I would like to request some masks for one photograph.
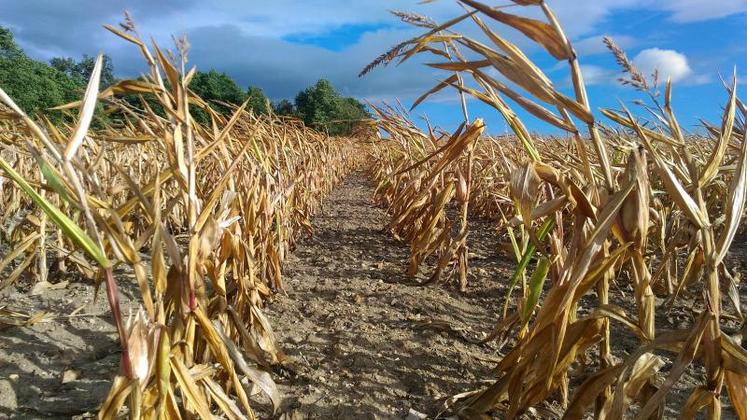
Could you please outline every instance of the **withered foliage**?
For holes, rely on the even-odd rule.
[[[378,182],[377,197],[391,215],[390,230],[411,245],[410,275],[429,265],[434,281],[448,268],[459,273],[461,287],[466,287],[466,255],[457,252],[469,231],[466,215],[457,231],[449,215],[449,204],[498,220],[502,237],[509,239],[517,263],[503,311],[488,339],[510,344],[491,385],[458,395],[452,411],[469,419],[496,413],[508,419],[539,410],[568,418],[662,417],[664,399],[691,365],[703,366],[701,381],[680,409],[686,419],[704,410],[708,418],[721,417],[721,395],[727,395],[739,418],[747,418],[747,353],[740,344],[743,334],[723,330],[727,322],[743,322],[736,276],[724,260],[743,219],[747,178],[747,142],[741,121],[746,109],[736,96],[736,84],[727,87],[728,99],[720,126],[707,125],[709,137],[686,137],[671,106],[672,84],[667,83],[662,105],[658,94],[649,95],[654,104],[645,110],[654,122],[644,124],[627,110],[603,110],[604,116],[619,126],[618,130],[603,127],[591,111],[578,57],[551,8],[545,0],[516,0],[513,8],[496,7],[474,0],[459,0],[467,12],[441,24],[429,25],[425,34],[404,42],[386,62],[405,61],[419,54],[435,61],[426,66],[447,71],[445,79],[415,101],[415,106],[434,93],[450,88],[492,106],[505,120],[513,135],[499,138],[481,137],[483,121],[466,122],[452,134],[418,130],[403,109],[381,107],[378,125],[390,138],[376,145],[374,175]],[[520,48],[503,35],[516,30],[569,67],[572,95],[562,92]],[[692,297],[693,325],[680,331],[657,328],[656,318],[666,312],[685,292]],[[540,138],[531,134],[512,108],[513,105],[568,134],[563,138]],[[653,88],[610,40],[608,44],[637,89],[646,92]],[[631,353],[610,337],[611,323],[627,329],[641,341],[637,350]],[[629,307],[610,303],[610,285],[633,289]],[[571,370],[580,364],[587,369],[579,386],[570,389]],[[479,40],[457,30],[471,20],[482,36]],[[675,360],[666,370],[662,355]],[[421,19],[404,19],[419,28]]]
[[[253,390],[263,392],[276,409],[281,399],[270,373],[272,366],[285,362],[262,308],[269,295],[283,289],[281,264],[301,233],[312,231],[308,220],[325,196],[356,163],[352,139],[331,138],[304,127],[300,121],[253,115],[244,104],[234,108],[230,119],[219,114],[188,88],[196,70],[185,71],[189,44],[181,38],[173,55],[140,40],[129,17],[123,31],[109,25],[105,28],[139,48],[150,70],[142,79],[122,81],[99,93],[100,55],[82,101],[57,108],[70,114],[76,123],[57,125],[25,115],[1,89],[2,115],[0,122],[0,221],[9,251],[0,262],[0,272],[13,263],[14,271],[0,281],[1,288],[12,284],[26,271],[45,282],[49,265],[64,273],[78,273],[105,287],[122,347],[121,369],[100,409],[99,418],[113,418],[125,412],[132,418],[254,418]],[[140,289],[141,309],[126,321],[118,301],[118,274],[130,270]],[[24,326],[34,318],[5,309],[1,321]],[[203,108],[212,122],[202,127],[190,117],[190,107]],[[91,129],[98,104],[112,117]],[[122,95],[140,97],[139,101],[123,100]]]

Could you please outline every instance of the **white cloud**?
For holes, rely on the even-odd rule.
[[[603,41],[604,35],[597,35],[594,36],[583,38],[573,42],[574,47],[576,51],[581,57],[585,56],[608,53],[609,51]],[[633,47],[635,45],[636,41],[634,37],[626,35],[607,35],[612,38],[619,47],[626,49]]]
[[[685,55],[673,50],[654,48],[651,48],[640,51],[634,58],[633,63],[647,78],[658,70],[660,80],[664,81],[670,78],[673,83],[683,80],[693,74],[692,70]]]
[[[586,85],[597,85],[610,84],[615,82],[617,74],[614,70],[594,65],[581,65],[581,71]]]
[[[132,11],[144,37],[154,36],[164,47],[170,45],[170,34],[187,33],[193,46],[191,60],[202,70],[213,68],[227,73],[244,85],[251,83],[262,86],[268,94],[276,98],[290,96],[319,77],[326,77],[347,94],[363,97],[414,97],[431,87],[444,74],[413,63],[404,64],[401,68],[377,70],[361,80],[355,76],[364,65],[391,46],[413,34],[388,13],[389,9],[413,10],[441,22],[463,11],[455,2],[445,0],[419,5],[420,0],[277,0],[262,2],[243,0],[223,0],[219,2],[204,2],[197,0],[126,0],[112,1],[90,0],[63,1],[55,0],[0,0],[0,24],[11,26],[21,46],[35,58],[46,60],[54,56],[78,56],[102,51],[113,56],[115,69],[120,76],[136,76],[143,68],[135,48],[103,30],[101,24],[118,22],[124,9]],[[672,20],[684,22],[722,17],[747,10],[747,0],[551,0],[551,4],[570,38],[578,40],[575,45],[581,56],[604,53],[599,29],[618,10],[653,10],[669,12]],[[349,25],[367,25],[370,30],[358,39],[343,39],[344,46],[341,51],[331,51],[312,45],[288,42],[289,37],[300,34],[325,36]],[[643,55],[641,67],[656,67],[678,79],[689,77],[688,84],[699,77],[692,74],[686,58],[678,53],[655,60]],[[615,78],[610,70],[586,65],[585,72],[588,84],[603,84]],[[515,31],[501,29],[501,33],[524,48],[530,42]],[[543,19],[541,11],[535,7],[513,7],[510,11]],[[629,48],[635,41],[632,37],[616,35],[615,39],[623,48]],[[465,22],[471,36],[480,31],[469,22]]]
[[[662,8],[672,13],[671,19],[680,23],[688,22],[701,21],[719,18],[736,14],[747,12],[747,0],[668,0],[661,3]]]
[[[578,21],[583,22],[591,18],[597,22],[616,10],[629,9],[654,10],[668,12],[670,20],[681,23],[695,22],[721,18],[741,13],[747,12],[747,0],[600,0],[590,1],[568,0],[559,0],[549,4],[558,10],[562,18],[564,14],[569,17],[568,22]],[[566,9],[569,13],[563,13]]]

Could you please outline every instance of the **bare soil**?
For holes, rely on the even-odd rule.
[[[417,285],[425,276],[410,279],[402,273],[407,264],[407,248],[381,229],[388,220],[385,212],[371,205],[372,186],[361,176],[352,176],[326,201],[323,211],[313,220],[314,236],[303,241],[287,263],[284,278],[287,296],[279,296],[266,310],[284,349],[294,360],[295,370],[277,381],[287,400],[280,411],[295,418],[404,418],[410,409],[432,415],[437,414],[445,398],[474,388],[479,381],[489,378],[489,370],[497,359],[490,346],[474,344],[494,322],[505,292],[503,287],[511,273],[497,256],[497,242],[489,224],[477,223],[482,229],[473,235],[471,282],[467,292],[461,293],[451,287],[426,287]]]
[[[407,261],[407,248],[382,229],[387,220],[386,214],[371,204],[372,185],[360,174],[349,177],[325,202],[323,210],[313,219],[314,237],[304,238],[285,264],[285,290],[266,309],[282,349],[291,359],[274,377],[285,399],[281,408],[273,416],[266,407],[259,407],[259,416],[294,418],[404,418],[410,409],[435,415],[446,398],[472,388],[481,380],[489,378],[488,371],[497,359],[491,346],[474,344],[490,327],[501,304],[509,268],[497,255],[497,244],[491,223],[477,223],[481,228],[473,234],[473,267],[469,291],[462,293],[451,287],[422,287],[415,283],[426,278],[409,279],[402,273]],[[93,418],[119,366],[120,353],[115,330],[103,289],[95,301],[92,284],[69,278],[68,286],[31,295],[31,282],[28,278],[0,292],[0,306],[26,313],[48,312],[48,316],[42,323],[0,330],[0,418]],[[137,286],[125,273],[118,274],[125,314],[137,307]]]
[[[419,412],[435,417],[450,396],[474,389],[492,378],[490,371],[502,354],[494,344],[477,344],[499,317],[514,262],[501,252],[492,222],[472,221],[470,237],[471,268],[469,289],[462,293],[449,284],[430,288],[417,285],[427,278],[423,273],[412,279],[404,275],[408,252],[407,246],[394,240],[383,228],[388,220],[385,212],[371,204],[372,184],[360,173],[349,177],[325,202],[323,209],[312,221],[314,236],[302,239],[284,266],[285,293],[278,293],[265,309],[283,351],[289,356],[289,362],[273,374],[285,399],[277,413],[272,414],[266,404],[259,404],[258,413],[261,418],[301,419],[306,418],[333,419],[401,419]],[[33,296],[29,278],[0,292],[0,306],[26,313],[49,312],[45,321],[29,326],[0,329],[0,418],[91,418],[106,394],[119,365],[120,352],[103,289],[95,301],[92,284],[71,278],[65,288],[44,290]],[[702,377],[702,367],[690,367],[667,400],[665,418],[677,418],[677,412]],[[698,294],[680,300],[670,313],[657,314],[657,329],[688,328]],[[119,275],[125,314],[137,306],[137,287],[125,272]],[[624,353],[634,351],[640,342],[622,326],[612,323],[613,340]],[[729,266],[744,271],[746,240],[741,236],[729,258]],[[632,291],[622,285],[611,290],[613,302],[628,305]],[[739,295],[745,305],[747,291],[743,281]],[[735,415],[727,403],[723,413],[726,419]],[[579,382],[586,376],[581,369],[571,382]],[[665,373],[671,366],[675,355],[666,359]],[[594,306],[592,297],[581,306]]]
[[[44,291],[38,295],[33,295],[29,285],[12,286],[0,293],[0,306],[26,313],[47,312],[47,319],[29,326],[0,329],[0,418],[34,419],[39,418],[94,418],[96,410],[107,394],[111,381],[118,370],[121,354],[115,327],[103,287],[95,300],[92,284],[72,280],[67,287]],[[118,275],[123,288],[121,295],[125,315],[137,305],[137,286]]]

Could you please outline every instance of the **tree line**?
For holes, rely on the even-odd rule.
[[[197,72],[190,84],[190,89],[209,103],[217,111],[226,115],[232,111],[226,104],[239,105],[248,100],[247,108],[258,114],[266,114],[271,110],[278,115],[294,117],[303,120],[306,125],[333,135],[351,135],[356,122],[371,117],[365,105],[355,98],[342,96],[328,80],[322,79],[312,86],[299,92],[293,100],[283,99],[273,103],[258,86],[251,86],[244,89],[225,73],[214,70]],[[47,110],[52,107],[80,99],[94,66],[95,58],[85,55],[79,60],[69,57],[55,57],[47,63],[31,59],[17,44],[10,30],[0,26],[0,85],[23,110],[30,114],[45,114],[54,119],[58,117]],[[104,56],[101,78],[101,89],[105,88],[117,82],[110,57]],[[203,123],[208,122],[207,114],[199,108],[193,112],[196,119]]]

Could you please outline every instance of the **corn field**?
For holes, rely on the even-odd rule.
[[[228,418],[255,418],[252,405],[240,378],[248,378],[277,405],[279,396],[268,370],[284,358],[261,307],[270,294],[283,290],[281,264],[299,236],[312,230],[308,220],[328,192],[356,165],[349,157],[352,140],[325,137],[300,125],[274,118],[259,118],[239,106],[228,120],[222,117],[188,89],[193,70],[185,73],[186,49],[170,59],[157,45],[151,49],[135,35],[107,25],[107,29],[139,48],[151,71],[144,79],[121,82],[99,93],[100,56],[82,102],[59,107],[64,110],[78,109],[75,125],[56,126],[47,121],[34,121],[22,112],[7,95],[0,91],[6,109],[2,123],[3,225],[12,224],[7,236],[10,251],[0,262],[2,270],[17,258],[22,261],[3,282],[4,287],[14,283],[24,271],[34,272],[39,281],[46,281],[49,263],[84,276],[105,289],[122,347],[121,370],[99,412],[101,418],[114,418],[125,406],[131,418],[211,418],[217,411]],[[125,267],[135,273],[142,300],[141,310],[126,322],[119,308],[117,273]],[[106,112],[119,113],[121,120],[89,132],[97,102],[105,103]],[[211,126],[199,126],[190,117],[189,106],[202,107],[211,117]],[[159,116],[141,95],[155,97],[166,114]],[[123,94],[140,95],[141,107],[135,107],[119,98]]]
[[[85,278],[105,290],[121,346],[121,368],[99,410],[99,418],[255,418],[255,404],[247,380],[278,408],[282,398],[272,377],[285,358],[264,310],[266,301],[283,290],[283,263],[301,236],[314,234],[311,219],[327,195],[352,171],[363,167],[374,182],[373,200],[390,218],[385,230],[408,247],[407,276],[428,273],[422,286],[470,289],[470,222],[476,218],[490,219],[514,266],[512,277],[499,279],[507,291],[482,343],[492,343],[500,357],[487,384],[477,384],[448,400],[445,411],[460,418],[663,418],[666,399],[686,372],[698,372],[699,385],[690,389],[679,411],[682,418],[747,418],[747,334],[739,289],[740,275],[728,253],[743,227],[747,189],[747,109],[737,95],[736,77],[724,83],[727,100],[720,123],[707,124],[705,135],[686,135],[672,106],[673,85],[643,76],[610,38],[605,41],[626,74],[625,82],[649,103],[641,117],[624,107],[593,112],[578,57],[548,1],[514,0],[511,12],[474,0],[459,0],[465,13],[441,23],[411,12],[393,12],[398,18],[424,32],[384,53],[361,72],[422,56],[445,75],[442,81],[415,101],[413,108],[439,91],[451,90],[460,96],[464,121],[454,132],[419,127],[402,105],[370,104],[374,116],[355,139],[325,136],[294,120],[253,114],[241,105],[226,119],[190,90],[186,40],[177,40],[174,54],[145,44],[136,32],[105,27],[140,50],[150,73],[99,92],[100,57],[82,101],[58,107],[70,124],[28,117],[1,89],[0,126],[0,226],[4,226],[1,290],[29,275],[36,282],[50,282],[49,269]],[[507,29],[517,31],[570,70],[571,93],[563,93],[519,47],[501,35]],[[119,273],[134,272],[142,308],[127,320],[118,303]],[[493,137],[481,118],[470,119],[468,105],[473,99],[487,104],[507,122],[512,135]],[[686,307],[693,317],[686,329],[665,329],[657,322],[675,307]],[[542,137],[532,134],[511,106],[563,132],[562,136]],[[0,308],[1,322],[22,326],[35,320]],[[205,110],[212,123],[203,126],[190,117],[190,107]],[[635,336],[636,350],[621,348],[617,335]],[[97,124],[97,107],[119,119]],[[479,41],[455,29],[467,26],[483,34]],[[143,98],[155,97],[161,113]]]
[[[460,0],[468,11],[440,25],[418,14],[395,12],[403,21],[424,29],[424,34],[395,46],[364,70],[424,53],[442,61],[428,65],[451,74],[415,102],[415,106],[428,96],[447,87],[488,104],[501,114],[514,133],[511,138],[484,138],[482,120],[466,121],[454,133],[422,132],[410,121],[407,111],[393,107],[377,108],[378,124],[394,141],[378,147],[374,176],[379,181],[376,196],[392,215],[390,230],[411,246],[409,273],[414,274],[434,254],[431,283],[454,271],[463,290],[467,285],[468,254],[465,243],[470,212],[494,217],[511,241],[517,268],[510,282],[503,313],[489,339],[511,339],[511,348],[495,368],[496,378],[490,386],[462,394],[457,412],[463,417],[479,417],[498,409],[511,419],[550,399],[560,398],[564,418],[581,418],[591,411],[598,418],[624,418],[633,402],[637,403],[637,418],[662,417],[664,399],[690,364],[699,363],[706,369],[700,386],[693,390],[680,414],[688,419],[705,410],[707,418],[721,418],[721,394],[727,394],[739,418],[747,416],[745,364],[747,354],[741,346],[742,333],[728,335],[722,327],[732,320],[743,320],[735,276],[724,260],[744,218],[747,146],[743,124],[746,109],[737,96],[735,83],[726,86],[729,96],[720,126],[709,126],[709,138],[685,138],[671,105],[672,85],[667,81],[662,104],[654,89],[612,40],[605,40],[630,78],[627,82],[652,98],[655,128],[634,117],[628,109],[601,111],[620,128],[611,130],[597,121],[589,104],[578,58],[548,3],[541,0],[513,1],[520,6],[541,8],[545,21],[507,13],[474,0]],[[568,61],[574,93],[570,97],[555,88],[541,69],[514,44],[495,31],[497,25],[508,25],[532,40],[558,61]],[[687,291],[700,294],[694,325],[686,330],[657,331],[655,318]],[[568,133],[563,139],[535,139],[507,102],[506,97],[535,117]],[[641,340],[638,350],[629,355],[617,354],[610,332],[612,323],[620,323]],[[634,301],[624,307],[610,299],[610,284],[631,283]],[[569,389],[569,373],[575,362],[594,366],[594,370],[576,389]],[[492,44],[485,44],[452,29],[456,24],[470,19]],[[664,364],[657,352],[674,352],[676,361],[666,374],[659,371]],[[581,313],[582,299],[593,295],[593,303]],[[458,219],[447,210],[451,202],[461,210]]]

